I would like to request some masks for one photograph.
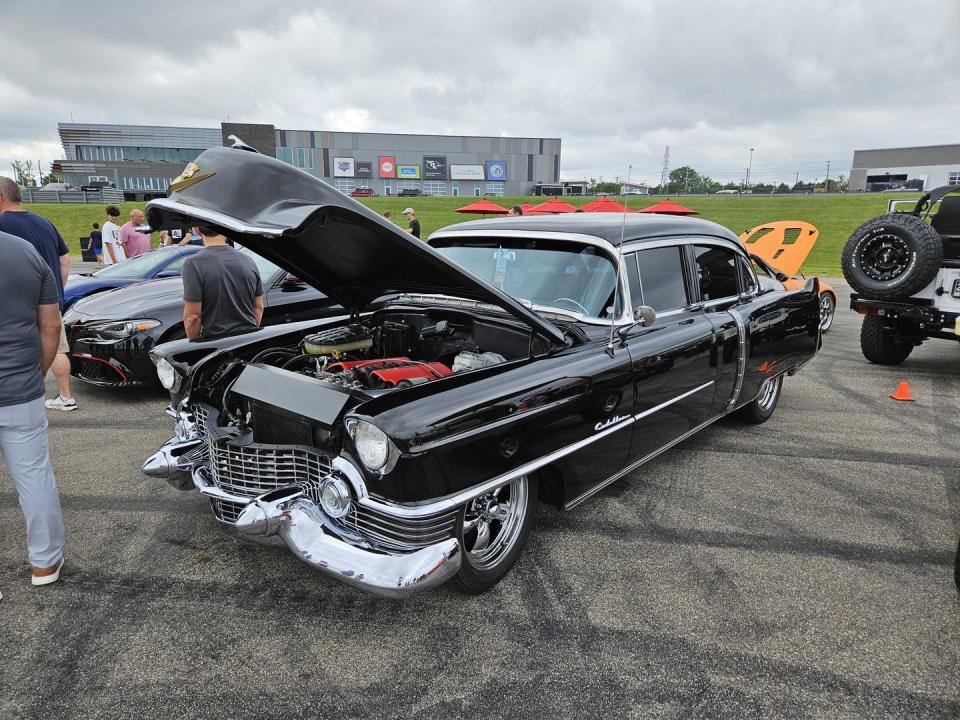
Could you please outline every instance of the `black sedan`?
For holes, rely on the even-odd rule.
[[[149,358],[149,351],[160,343],[185,338],[183,323],[183,285],[179,276],[149,281],[94,295],[76,302],[64,315],[64,324],[71,352],[72,376],[91,384],[115,387],[157,383],[155,368]],[[264,326],[336,314],[343,310],[322,293],[262,257],[240,248],[255,261],[263,279],[265,295]]]
[[[151,353],[177,416],[175,436],[145,463],[143,471],[208,498],[216,521],[252,538],[283,541],[296,557],[318,571],[370,592],[397,597],[451,580],[467,593],[482,593],[503,578],[523,550],[539,501],[572,509],[633,469],[719,419],[734,414],[746,422],[764,423],[776,409],[786,379],[816,355],[821,340],[817,279],[792,292],[775,281],[761,284],[741,243],[729,230],[704,220],[661,216],[552,216],[486,220],[450,226],[423,243],[316,178],[274,158],[218,147],[195,161],[204,178],[148,205],[150,224],[198,221],[215,223],[235,240],[313,285],[349,310],[349,318],[306,321],[217,341],[167,343]]]

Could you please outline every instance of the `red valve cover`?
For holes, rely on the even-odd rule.
[[[396,357],[371,360],[353,361],[344,361],[331,364],[325,367],[326,372],[335,373],[362,369],[369,373],[369,377],[375,378],[384,385],[396,386],[407,381],[412,382],[418,380],[428,381],[452,375],[452,370],[447,366],[438,362],[425,362],[413,361],[406,357]]]

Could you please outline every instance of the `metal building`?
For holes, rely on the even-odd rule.
[[[880,191],[904,188],[929,190],[947,184],[960,185],[960,144],[885,149],[859,150],[854,152],[849,182],[848,191]]]
[[[221,123],[220,128],[199,128],[58,123],[65,158],[54,165],[66,182],[80,187],[96,179],[111,182],[133,200],[164,194],[170,181],[178,175],[185,165],[207,148],[231,144],[228,138],[233,134],[263,153],[274,156],[319,177],[346,193],[366,187],[379,195],[412,194],[462,196],[532,195],[537,184],[559,182],[561,139],[555,138],[490,137],[285,130],[266,124]]]

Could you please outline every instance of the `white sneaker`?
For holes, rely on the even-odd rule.
[[[45,401],[45,407],[48,409],[56,409],[68,412],[79,409],[78,408],[75,398],[64,398],[61,394],[56,397]]]
[[[55,568],[35,568],[31,578],[32,586],[42,586],[54,583],[58,581],[63,564],[63,560]],[[36,574],[37,569],[45,574],[40,575]]]

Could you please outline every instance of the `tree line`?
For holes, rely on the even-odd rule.
[[[766,183],[750,183],[749,187],[745,187],[743,182],[732,182],[722,183],[698,172],[693,167],[683,166],[671,170],[667,184],[649,187],[651,194],[702,194],[715,193],[721,190],[749,190],[754,193],[825,192],[845,192],[847,188],[847,178],[842,175],[834,178],[804,182],[797,182],[791,185],[781,182],[776,184]],[[594,193],[620,194],[620,182],[598,182],[593,184]]]

